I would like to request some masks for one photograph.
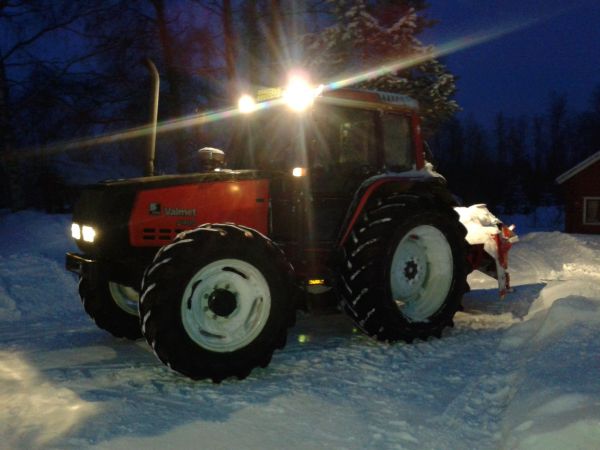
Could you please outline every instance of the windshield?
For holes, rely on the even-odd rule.
[[[236,168],[243,169],[281,170],[301,164],[300,158],[303,154],[302,149],[305,145],[305,120],[300,116],[280,108],[276,111],[272,110],[263,110],[257,111],[248,116],[242,116],[237,128],[237,134],[233,143],[233,150],[236,154],[235,163]]]
[[[320,106],[305,114],[299,114],[282,109],[277,111],[269,110],[259,111],[241,123],[240,134],[236,144],[244,148],[237,159],[239,168],[254,168],[272,170],[286,170],[297,166],[326,168],[342,165],[368,165],[376,163],[375,112],[329,106]]]
[[[412,145],[408,121],[405,116],[386,114],[382,116],[376,111],[342,107],[331,105],[316,105],[312,110],[304,114],[295,113],[284,108],[258,111],[247,117],[241,122],[235,146],[237,168],[253,168],[265,170],[286,170],[296,167],[318,168],[327,170],[331,169],[361,167],[379,167],[383,165],[395,169],[411,168],[412,162]],[[383,147],[383,151],[378,160],[377,147]]]

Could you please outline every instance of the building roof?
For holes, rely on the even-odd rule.
[[[596,162],[600,160],[600,150],[572,168],[562,174],[556,178],[556,182],[560,185],[577,174],[581,172]]]

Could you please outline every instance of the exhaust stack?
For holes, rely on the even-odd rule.
[[[145,58],[143,62],[150,73],[152,78],[153,92],[151,113],[150,122],[151,131],[149,139],[149,145],[145,170],[144,175],[147,176],[154,176],[154,166],[156,147],[157,124],[158,112],[160,81],[159,74],[155,65],[150,58]]]

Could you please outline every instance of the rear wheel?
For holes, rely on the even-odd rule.
[[[453,263],[452,250],[448,240],[441,230],[435,226],[428,225],[418,225],[405,233],[397,244],[391,259],[389,278],[391,296],[401,313],[411,322],[422,322],[427,320],[443,306],[449,292],[453,278]]]
[[[230,224],[204,226],[181,235],[172,243],[162,248],[144,276],[140,308],[140,318],[144,335],[160,360],[171,368],[194,379],[210,378],[217,383],[231,375],[243,379],[257,366],[266,367],[270,361],[274,350],[285,345],[288,326],[292,325],[295,315],[294,303],[291,298],[291,268],[280,251],[270,240],[254,230]]]
[[[116,336],[134,340],[140,338],[142,334],[139,325],[138,310],[137,305],[139,298],[139,294],[134,288],[110,281],[103,277],[99,278],[95,283],[84,277],[80,277],[79,292],[85,310],[98,326]]]
[[[466,286],[466,276],[468,275],[466,232],[452,208],[436,204],[429,199],[406,195],[395,195],[372,200],[358,221],[344,247],[344,260],[340,272],[340,291],[343,305],[350,316],[365,333],[383,341],[405,340],[409,342],[416,338],[439,337],[444,327],[453,325],[452,318],[458,309]]]

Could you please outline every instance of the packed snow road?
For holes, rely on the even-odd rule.
[[[269,368],[256,370],[244,381],[228,380],[218,386],[208,382],[194,382],[172,372],[157,361],[145,343],[118,340],[99,329],[87,318],[78,300],[75,278],[63,269],[63,253],[72,247],[67,237],[68,217],[26,212],[0,216],[0,449],[52,448],[69,449],[193,448],[402,449],[600,448],[600,237],[567,235],[560,233],[533,233],[523,236],[511,253],[511,270],[516,291],[501,301],[496,297],[495,281],[476,273],[469,278],[473,290],[464,298],[464,311],[455,316],[456,327],[445,332],[442,339],[410,344],[383,345],[361,335],[343,315],[300,316],[284,350],[276,353]]]

